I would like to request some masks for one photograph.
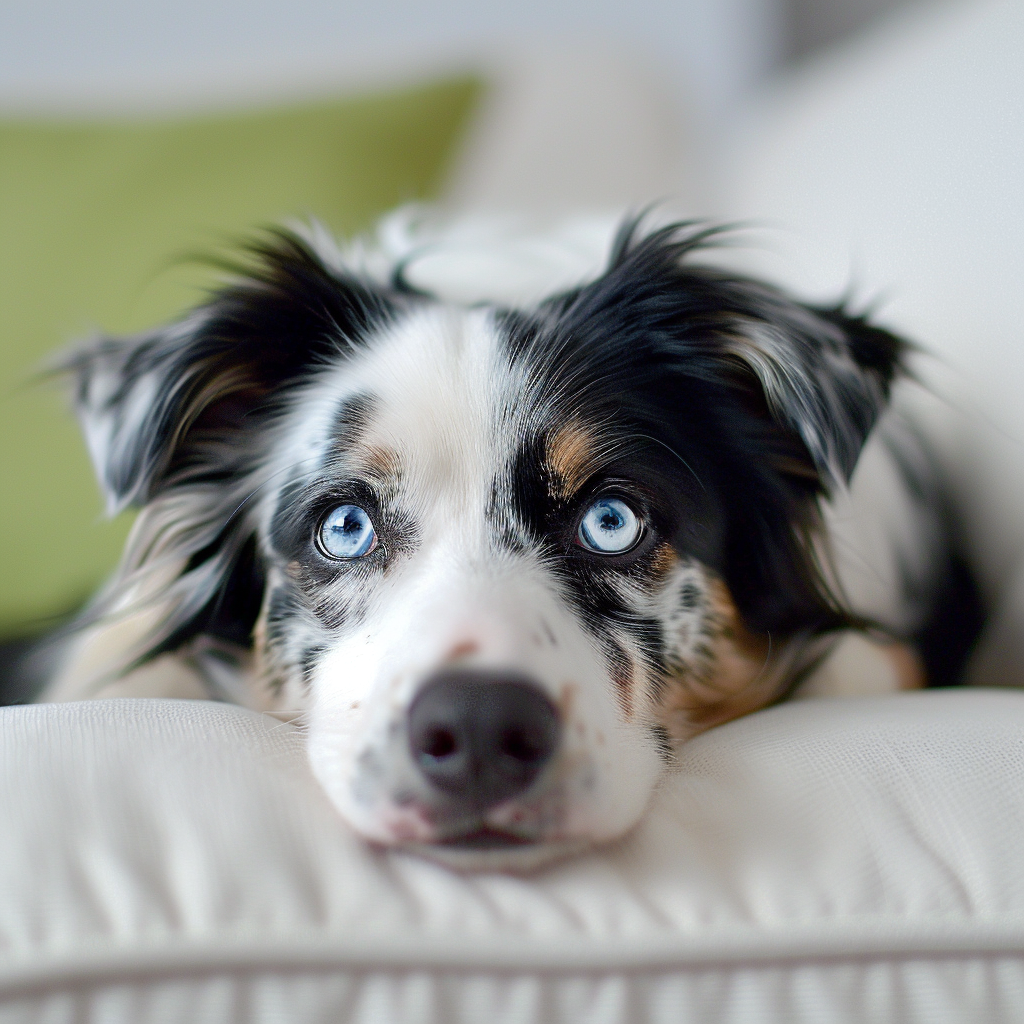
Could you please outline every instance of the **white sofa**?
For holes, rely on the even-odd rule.
[[[994,1022],[1024,1020],[1024,693],[970,690],[788,705],[732,723],[692,742],[637,833],[619,844],[529,877],[455,874],[422,859],[368,849],[345,830],[307,773],[296,729],[236,708],[184,701],[110,701],[0,709],[0,1022],[439,1022]],[[839,63],[805,69],[764,113],[717,200],[722,213],[776,219],[802,232],[775,262],[753,254],[758,267],[811,294],[845,285],[850,251],[867,289],[897,284],[891,320],[945,355],[959,402],[981,393],[1002,430],[986,432],[970,414],[937,435],[952,465],[969,465],[956,481],[974,511],[968,527],[988,596],[1007,611],[989,650],[1012,649],[1003,681],[1014,684],[1013,628],[1024,520],[1006,460],[1016,458],[1024,351],[1024,186],[1024,15],[1020,3],[989,2],[914,13],[849,49]],[[472,159],[487,167],[486,138]]]
[[[1009,692],[947,691],[888,698],[800,703],[761,712],[694,740],[637,833],[617,845],[529,877],[456,874],[418,857],[372,850],[347,832],[306,768],[299,731],[236,707],[191,701],[115,700],[4,709],[0,755],[0,1022],[11,1022],[379,1024],[624,1024],[1016,1021],[1024,1014],[1024,786],[1024,696]]]
[[[783,81],[757,113],[722,194],[728,216],[775,225],[740,256],[747,267],[815,299],[833,300],[849,289],[861,303],[877,306],[880,318],[925,348],[916,368],[938,397],[926,414],[963,527],[962,541],[994,616],[968,671],[972,681],[1017,686],[1024,675],[1024,514],[1024,406],[1020,398],[1024,372],[1024,5],[1018,0],[970,0],[911,8],[875,32]]]

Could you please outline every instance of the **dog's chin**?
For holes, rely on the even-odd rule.
[[[530,872],[581,853],[593,844],[585,840],[573,839],[545,841],[531,841],[489,828],[482,828],[474,832],[445,842],[405,844],[399,849],[431,859],[458,871],[473,872],[479,871]]]

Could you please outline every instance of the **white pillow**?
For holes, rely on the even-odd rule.
[[[693,741],[636,834],[616,845],[528,877],[458,874],[418,857],[372,850],[346,830],[306,769],[300,730],[236,707],[189,701],[117,700],[5,708],[0,713],[0,1014],[1,1022],[323,1022],[588,1022],[998,1021],[1018,1018],[1024,1003],[1024,786],[1024,694],[964,691],[785,705],[732,723]]]

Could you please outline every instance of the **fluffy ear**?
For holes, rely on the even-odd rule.
[[[735,513],[727,561],[728,584],[748,622],[771,633],[813,624],[822,629],[849,627],[858,624],[845,610],[818,560],[826,551],[812,539],[821,526],[816,496],[850,480],[870,431],[887,404],[892,380],[902,371],[906,343],[840,308],[812,309],[748,282],[730,284],[744,295],[747,308],[732,315],[722,337],[723,351],[743,369],[737,389],[756,387],[756,405],[763,404],[755,420],[768,425],[745,431],[760,442],[751,452],[763,460],[763,486],[755,508],[743,483],[736,487],[736,500],[750,503]]]
[[[387,295],[329,266],[301,239],[287,232],[275,232],[268,243],[251,247],[251,265],[232,268],[239,279],[184,319],[164,329],[128,339],[102,339],[70,356],[64,367],[74,376],[76,409],[110,512],[146,503],[176,484],[216,481],[238,471],[245,454],[244,436],[251,436],[274,407],[275,399],[325,358],[359,342],[371,326],[389,320],[395,313]]]
[[[905,343],[841,309],[811,309],[765,284],[691,262],[690,258],[717,230],[693,225],[674,225],[642,236],[635,221],[624,226],[606,274],[591,284],[548,302],[533,328],[514,331],[513,349],[534,344],[560,354],[566,380],[592,409],[594,421],[621,422],[679,458],[681,487],[699,491],[694,507],[714,506],[715,531],[700,550],[685,536],[677,541],[686,554],[706,562],[722,574],[749,627],[780,635],[797,629],[836,627],[850,621],[830,592],[819,565],[813,536],[819,525],[818,498],[851,476],[868,434],[887,403],[891,381],[901,372]]]
[[[681,370],[713,380],[729,378],[731,365],[733,385],[742,389],[753,384],[775,426],[794,434],[806,454],[802,466],[793,466],[800,476],[814,475],[822,489],[850,478],[870,429],[887,403],[892,379],[903,371],[907,343],[840,307],[820,308],[804,305],[764,283],[689,264],[687,258],[725,230],[694,225],[671,225],[637,240],[638,224],[632,221],[622,228],[612,260],[612,270],[645,279],[657,305],[663,306],[655,320],[673,336],[671,343]]]
[[[155,332],[122,340],[103,339],[73,355],[65,365],[75,378],[77,411],[111,512],[130,505],[146,506],[134,529],[116,580],[84,614],[79,624],[84,626],[117,609],[120,595],[130,591],[162,606],[156,626],[126,656],[121,671],[201,637],[246,647],[260,607],[265,580],[246,504],[258,482],[265,428],[287,392],[328,360],[361,343],[372,328],[393,318],[398,297],[362,282],[323,261],[303,240],[282,231],[251,251],[250,265],[233,268],[237,279],[180,322]]]
[[[887,403],[892,379],[902,368],[906,345],[899,338],[838,307],[821,310],[802,306],[750,282],[734,282],[730,289],[744,290],[745,308],[736,310],[726,323],[722,336],[724,352],[737,360],[755,376],[775,424],[796,432],[809,458],[808,467],[826,492],[833,483],[849,481],[867,436]]]

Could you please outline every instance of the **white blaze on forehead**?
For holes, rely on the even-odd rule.
[[[370,399],[369,417],[360,430],[358,450],[352,453],[355,469],[361,454],[377,451],[397,455],[403,475],[403,492],[425,509],[454,499],[462,510],[486,508],[493,479],[508,463],[526,424],[518,416],[516,436],[501,429],[514,405],[525,406],[525,380],[510,367],[490,312],[428,305],[406,315],[365,341],[365,348],[327,368],[296,397],[278,448],[277,470],[293,469],[319,470],[335,443],[338,418],[346,402],[360,395]]]
[[[400,457],[403,474],[409,474],[408,487],[430,501],[455,496],[475,504],[509,457],[509,445],[501,441],[496,430],[501,411],[514,393],[512,375],[489,313],[435,307],[412,316],[397,325],[383,341],[368,352],[359,376],[365,375],[367,392],[374,394],[374,410],[362,439],[367,446],[393,449]]]
[[[559,708],[563,740],[542,789],[505,809],[535,823],[538,839],[599,838],[618,834],[639,815],[661,763],[641,721],[623,722],[604,658],[539,553],[493,543],[495,526],[488,515],[495,480],[508,471],[517,449],[536,427],[538,410],[527,374],[510,367],[499,330],[489,312],[426,306],[381,329],[358,353],[323,371],[295,406],[283,439],[316,460],[310,470],[373,480],[374,469],[397,463],[394,502],[415,524],[413,549],[397,553],[387,570],[365,584],[362,616],[342,635],[325,637],[324,653],[310,677],[310,758],[315,772],[345,816],[365,834],[386,842],[435,839],[429,820],[416,818],[415,807],[430,809],[437,799],[411,759],[405,735],[405,715],[420,686],[445,664],[469,664],[510,671],[535,681]],[[339,414],[354,397],[367,398],[367,413],[349,450],[336,449]]]

